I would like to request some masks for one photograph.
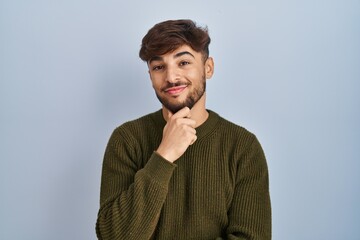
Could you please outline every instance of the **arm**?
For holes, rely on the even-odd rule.
[[[266,160],[262,149],[258,141],[255,136],[245,153],[243,153],[239,163],[236,180],[236,184],[232,203],[228,214],[229,216],[229,224],[226,233],[229,240],[241,239],[246,240],[271,240],[271,208],[269,190],[268,170]]]
[[[130,137],[120,127],[112,135],[106,149],[103,163],[101,187],[100,206],[96,227],[97,236],[101,240],[132,239],[150,239],[156,227],[159,216],[168,191],[168,184],[176,165],[165,160],[154,152],[143,169],[139,169],[141,160],[139,160]]]

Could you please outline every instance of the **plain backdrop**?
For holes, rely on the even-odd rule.
[[[215,74],[207,86],[207,107],[256,134],[263,146],[269,166],[273,219],[273,240],[327,239],[360,240],[360,96],[360,0],[348,0],[201,1],[91,0],[0,0],[0,240],[35,240],[96,239],[95,225],[99,203],[100,178],[104,149],[113,129],[123,123],[159,109],[160,105],[152,89],[145,64],[137,57],[141,40],[149,28],[158,22],[169,19],[188,18],[195,20],[199,25],[208,26],[212,41],[209,50],[215,61]]]

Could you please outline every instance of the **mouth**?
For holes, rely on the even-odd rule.
[[[182,85],[180,86],[172,87],[164,89],[164,92],[171,95],[178,95],[184,91],[187,87],[187,85]]]

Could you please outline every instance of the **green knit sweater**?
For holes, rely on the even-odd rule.
[[[246,130],[222,118],[216,113],[209,111],[209,116],[205,123],[196,129],[197,139],[177,161],[170,163],[155,152],[161,141],[163,129],[166,123],[160,110],[133,121],[126,123],[115,129],[108,143],[105,153],[103,164],[100,200],[100,207],[96,227],[97,237],[102,240],[133,239],[137,240],[156,239],[166,240],[179,239],[215,239],[255,239],[264,240],[271,239],[271,210],[269,192],[267,164],[261,147],[255,136]]]

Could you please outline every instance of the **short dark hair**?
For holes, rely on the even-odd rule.
[[[153,58],[153,57],[162,55],[171,52],[175,50],[179,47],[183,45],[187,45],[191,47],[194,51],[202,53],[204,61],[208,58],[209,54],[209,45],[211,40],[209,36],[207,27],[204,28],[199,26],[192,20],[181,19],[179,20],[170,20],[159,23],[153,26],[143,38],[141,48],[139,52],[139,56],[142,60],[147,62]]]

